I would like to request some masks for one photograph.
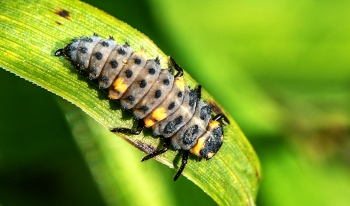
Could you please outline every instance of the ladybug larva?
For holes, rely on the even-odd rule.
[[[121,45],[117,44],[111,36],[109,39],[103,39],[96,34],[90,37],[82,37],[74,40],[65,47],[56,51],[54,56],[63,56],[70,60],[77,69],[86,74],[90,80],[97,80],[100,88],[109,90],[109,99],[119,99],[123,110],[132,110],[134,118],[138,120],[138,124],[136,129],[124,128],[117,128],[111,129],[111,132],[117,132],[132,135],[138,135],[145,128],[152,128],[154,136],[161,136],[164,140],[164,147],[149,154],[143,157],[141,161],[144,161],[166,152],[171,144],[174,149],[178,150],[183,149],[182,162],[180,168],[174,177],[174,181],[176,181],[186,166],[189,152],[201,158],[210,159],[216,154],[222,145],[224,136],[222,126],[219,120],[223,119],[228,122],[224,114],[218,114],[212,118],[212,109],[205,102],[201,100],[201,86],[199,85],[193,90],[186,86],[184,81],[182,68],[175,62],[173,58],[169,57],[170,68],[162,69],[158,58],[152,59],[147,59],[144,50],[134,52],[128,43]],[[173,76],[173,68],[178,72]]]

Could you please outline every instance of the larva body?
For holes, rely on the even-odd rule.
[[[109,99],[120,99],[122,110],[131,109],[135,117],[139,122],[136,130],[125,128],[115,128],[110,131],[115,132],[119,132],[129,134],[139,134],[144,127],[151,128],[155,136],[160,136],[165,139],[164,148],[147,155],[141,160],[143,161],[166,152],[170,143],[175,150],[184,149],[181,167],[175,176],[174,181],[178,178],[186,165],[189,152],[195,155],[208,160],[214,156],[220,148],[223,142],[223,128],[219,121],[222,118],[226,118],[223,114],[219,114],[212,118],[211,109],[204,101],[200,100],[201,87],[199,85],[194,91],[184,84],[183,71],[170,56],[170,60],[172,68],[162,69],[158,58],[154,59],[147,59],[144,50],[134,52],[128,44],[120,45],[115,42],[113,38],[103,39],[96,35],[90,37],[82,37],[74,40],[64,48],[56,51],[55,56],[64,56],[68,59],[82,72],[87,74],[90,80],[97,80],[100,88],[109,90]],[[174,77],[173,73],[173,68],[178,71]]]

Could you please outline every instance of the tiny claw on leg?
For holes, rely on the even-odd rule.
[[[157,150],[145,156],[141,159],[141,163],[142,162],[154,157],[166,152],[168,149],[170,144],[170,140],[169,139],[165,139],[164,141],[163,148],[159,150]]]

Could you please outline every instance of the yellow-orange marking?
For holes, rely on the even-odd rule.
[[[155,122],[151,119],[147,118],[144,119],[145,127],[147,127],[148,128],[154,125]]]
[[[128,87],[128,85],[126,84],[124,84],[124,80],[121,78],[117,78],[117,79],[113,84],[113,86],[114,90],[115,90],[121,93],[124,93]]]
[[[179,77],[175,79],[175,83],[180,90],[183,91],[185,90],[185,82],[183,77]]]
[[[163,108],[158,108],[152,112],[152,118],[158,121],[159,121],[167,117],[167,113],[165,109]]]
[[[203,147],[205,143],[206,138],[207,140],[207,135],[206,134],[202,135],[198,140],[197,143],[194,147],[190,149],[190,152],[198,156],[200,156],[200,151]]]

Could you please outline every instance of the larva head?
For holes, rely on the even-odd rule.
[[[192,148],[191,147],[190,152],[198,156],[206,159],[207,160],[211,159],[218,151],[220,148],[223,142],[223,129],[221,125],[218,121],[212,120],[211,120],[208,126],[206,133],[201,136],[198,140],[196,145]]]
[[[76,60],[77,49],[80,42],[78,39],[74,39],[72,42],[65,47],[56,51],[55,54],[55,56],[64,56],[70,60],[74,63]]]

